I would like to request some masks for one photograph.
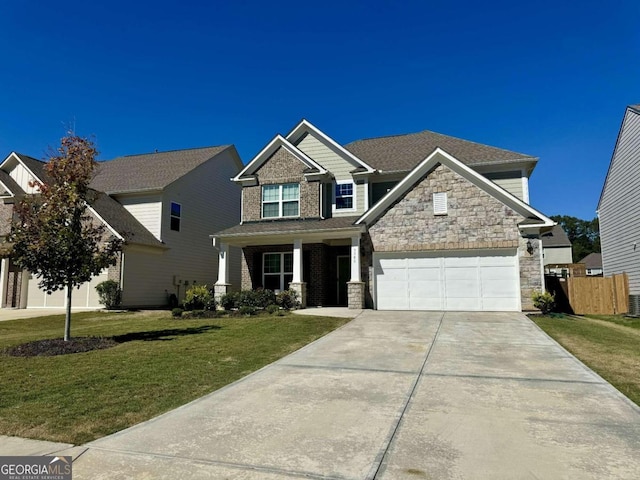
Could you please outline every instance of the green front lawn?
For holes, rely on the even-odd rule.
[[[562,317],[532,316],[532,320],[569,351],[638,405],[640,405],[640,319],[634,319],[621,316],[598,316],[580,317],[566,316]]]
[[[120,430],[170,410],[230,383],[294,351],[345,323],[348,319],[296,315],[203,319],[173,319],[169,312],[110,313],[103,312],[74,313],[72,320],[72,336],[117,336],[118,345],[110,349],[50,357],[12,357],[0,352],[0,434],[80,444]],[[63,333],[64,315],[0,322],[0,349],[34,340],[61,337]]]

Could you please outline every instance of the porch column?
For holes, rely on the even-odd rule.
[[[223,242],[220,242],[219,247],[218,270],[218,279],[214,285],[214,297],[217,303],[219,302],[221,297],[229,291],[230,284],[228,282],[228,277],[229,261],[228,257],[229,245]]]
[[[9,258],[2,258],[0,265],[0,307],[3,308],[6,306],[6,301],[8,285],[9,262]]]
[[[293,274],[292,281],[289,286],[290,289],[296,291],[302,308],[306,308],[307,303],[306,284],[303,280],[302,239],[294,239],[293,248]]]
[[[364,308],[364,303],[365,283],[361,281],[360,243],[360,235],[351,237],[350,261],[351,269],[351,275],[350,280],[347,285],[348,293],[348,309],[360,309]]]

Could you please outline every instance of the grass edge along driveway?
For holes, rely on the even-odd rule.
[[[72,320],[72,336],[116,336],[124,340],[113,348],[53,357],[11,357],[0,352],[0,434],[76,444],[81,444],[123,429],[161,414],[220,388],[298,349],[348,322],[351,319],[298,315],[200,319],[173,319],[168,311],[125,313],[91,312],[74,313]],[[34,340],[59,337],[63,334],[64,315],[0,322],[0,351],[7,347]]]
[[[591,316],[587,317],[569,316],[538,316],[532,315],[531,319],[548,334],[570,352],[640,407],[640,319],[621,316]]]

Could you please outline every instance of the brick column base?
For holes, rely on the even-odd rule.
[[[229,292],[231,285],[232,284],[214,284],[214,296],[215,300],[218,304],[219,306],[221,297]]]
[[[297,292],[297,299],[300,303],[300,308],[307,308],[307,282],[293,283],[293,282],[289,284],[289,289]]]
[[[365,304],[365,282],[347,282],[348,290],[348,309],[363,309]]]

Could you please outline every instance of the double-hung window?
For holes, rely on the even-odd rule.
[[[181,217],[181,205],[175,202],[171,202],[170,207],[170,229],[174,231],[180,231]]]
[[[299,184],[295,183],[289,184],[273,185],[266,185],[262,187],[262,218],[293,217],[299,217]]]
[[[345,183],[337,183],[335,186],[335,210],[352,210],[354,207],[354,184],[350,182]]]
[[[293,279],[293,253],[264,253],[263,258],[263,285],[265,289],[276,291],[286,290]]]

